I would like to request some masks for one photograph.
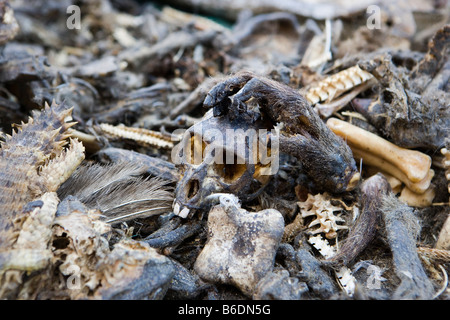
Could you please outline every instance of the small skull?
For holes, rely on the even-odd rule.
[[[276,143],[275,135],[269,135],[268,130],[272,129],[271,124],[245,116],[231,120],[227,117],[214,117],[211,109],[205,115],[202,120],[194,125],[185,132],[180,143],[174,147],[172,157],[180,172],[181,178],[176,187],[174,204],[173,208],[176,215],[185,218],[196,209],[202,209],[209,205],[205,198],[214,193],[224,192],[247,196],[240,198],[244,201],[249,200],[255,196],[260,189],[268,183],[273,171],[277,167],[278,155],[274,152]]]

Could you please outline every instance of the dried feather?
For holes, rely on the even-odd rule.
[[[83,203],[90,200],[87,200],[98,192],[105,188],[113,186],[138,176],[146,172],[138,164],[120,163],[113,164],[106,165],[94,164],[87,164],[79,166],[69,179],[58,189],[58,195],[62,200],[69,195],[74,195]]]
[[[160,179],[156,177],[146,178],[140,176],[143,172],[142,167],[135,165],[131,165],[127,163],[118,163],[110,165],[101,165],[97,164],[81,166],[59,190],[59,195],[62,199],[69,195],[73,195],[88,207],[99,209],[107,222],[113,223],[151,216],[151,215],[160,214],[169,210],[173,201],[173,196],[167,185],[167,181]]]

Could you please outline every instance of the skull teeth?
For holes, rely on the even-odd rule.
[[[180,204],[177,201],[173,206],[173,210],[174,214],[181,217],[182,218],[186,218],[188,216],[190,211],[189,208],[186,207],[182,209],[181,208]]]
[[[179,203],[175,203],[173,207],[174,214],[177,215],[178,215],[180,211],[180,207]]]
[[[190,211],[187,207],[184,208],[180,211],[182,212],[179,212],[178,216],[180,216],[182,218],[186,218],[188,215]]]

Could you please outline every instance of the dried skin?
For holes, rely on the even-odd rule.
[[[433,150],[441,148],[448,134],[447,129],[450,125],[450,110],[448,106],[448,94],[445,88],[445,80],[443,86],[422,92],[421,84],[414,87],[414,83],[409,78],[411,74],[406,73],[402,68],[396,67],[390,55],[386,54],[367,62],[360,64],[361,68],[371,72],[381,85],[378,95],[378,99],[368,106],[362,105],[355,105],[356,110],[364,115],[372,125],[382,132],[384,136],[398,146],[406,148],[423,148]],[[447,61],[444,65],[442,72],[447,72],[450,65]]]
[[[419,62],[412,72],[411,77],[416,78],[425,75],[431,80],[437,72],[443,65],[446,60],[446,56],[448,53],[450,34],[450,25],[446,25],[436,32],[436,33],[431,39],[428,44],[428,51],[424,58]]]
[[[71,174],[84,158],[84,146],[76,140],[71,140],[71,145],[66,149],[62,148],[66,143],[65,139],[69,136],[65,131],[74,124],[64,122],[66,117],[70,116],[71,110],[63,104],[59,105],[53,104],[52,107],[46,106],[42,112],[35,113],[28,123],[19,126],[18,132],[15,132],[2,143],[0,167],[0,244],[0,282],[1,296],[8,297],[14,297],[22,271],[29,271],[42,269],[47,265],[51,253],[48,247],[50,235],[49,231],[56,212],[56,206],[59,201],[55,193],[59,187]],[[10,272],[16,273],[16,281],[10,281]],[[38,208],[32,211],[33,205]]]
[[[395,271],[401,282],[394,292],[393,299],[431,299],[434,293],[434,288],[425,271],[417,252],[416,240],[420,231],[420,225],[411,207],[407,206],[390,193],[382,198],[381,209],[386,232],[387,239],[392,253]]]
[[[72,111],[63,104],[57,105],[52,103],[52,107],[46,106],[44,111],[37,113],[26,123],[19,126],[18,132],[15,132],[2,143],[0,167],[0,241],[2,248],[7,248],[14,240],[13,231],[21,228],[21,220],[25,218],[22,214],[22,209],[25,204],[48,192],[55,192],[59,186],[73,171],[84,158],[84,147],[74,139],[69,150],[64,152],[65,139],[69,136],[64,132],[74,123],[66,123],[65,120]]]

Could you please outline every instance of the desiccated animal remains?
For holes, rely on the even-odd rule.
[[[8,279],[8,269],[29,271],[42,268],[47,262],[47,247],[50,236],[46,230],[50,225],[55,214],[58,200],[55,193],[59,187],[72,173],[84,158],[84,146],[75,139],[70,139],[70,146],[65,150],[66,139],[71,136],[65,131],[75,123],[66,122],[72,111],[63,103],[57,106],[54,102],[51,107],[46,104],[45,109],[41,112],[35,112],[28,122],[19,126],[18,131],[7,137],[1,148],[0,157],[0,273],[0,295],[7,294]],[[26,241],[22,241],[20,237],[27,237]],[[35,233],[25,231],[35,229]],[[40,210],[47,211],[43,215]]]
[[[318,187],[328,191],[338,193],[352,190],[357,186],[360,176],[350,149],[342,139],[330,131],[325,124],[301,95],[291,88],[278,82],[246,72],[241,72],[216,85],[208,94],[204,102],[204,107],[213,108],[215,116],[228,115],[231,119],[249,112],[246,103],[253,98],[260,108],[260,116],[275,124],[281,124],[279,140],[280,151],[290,154],[299,159],[303,166],[305,171]]]
[[[358,184],[360,177],[350,149],[342,139],[330,131],[324,123],[303,97],[293,89],[276,81],[257,76],[249,72],[240,72],[211,88],[204,101],[204,106],[212,109],[212,115],[208,112],[202,122],[189,129],[183,140],[190,141],[191,154],[197,153],[203,156],[205,148],[212,143],[208,139],[206,130],[216,129],[224,133],[228,130],[243,132],[249,129],[262,129],[271,130],[279,123],[279,134],[271,133],[267,135],[271,145],[268,149],[273,160],[276,156],[276,152],[280,151],[297,157],[315,188],[336,193],[353,190]],[[227,138],[222,145],[215,148],[230,149],[233,159],[226,158],[225,164],[204,166],[204,157],[197,157],[202,161],[197,163],[193,173],[190,159],[184,154],[181,163],[182,179],[177,187],[174,208],[175,213],[185,217],[191,209],[199,209],[200,199],[210,194],[228,188],[225,192],[235,192],[251,185],[253,181],[259,179],[262,168],[257,161],[251,162],[252,157],[258,157],[254,151],[250,151],[249,146],[238,154],[234,140],[230,143]],[[206,187],[203,179],[216,175],[220,170],[225,176],[226,183],[220,180],[214,179],[213,186]],[[256,101],[260,111],[252,110],[246,104],[249,100]],[[236,141],[252,142],[251,137],[246,137],[245,134],[237,137]],[[248,169],[249,163],[253,163],[253,168]],[[275,146],[273,144],[279,141],[279,145]],[[216,140],[215,145],[221,142]],[[194,142],[200,138],[199,143]]]
[[[392,257],[395,271],[401,282],[393,294],[393,299],[431,299],[434,292],[433,284],[426,273],[418,254],[416,240],[420,231],[420,224],[411,207],[403,203],[394,196],[392,192],[387,193],[389,194],[383,196],[381,200],[381,210],[387,238],[392,253]]]
[[[390,187],[387,181],[382,174],[377,174],[364,181],[361,186],[361,201],[362,211],[355,223],[350,229],[349,234],[337,253],[325,262],[325,263],[346,265],[354,260],[367,246],[374,238],[381,220],[381,213],[379,209],[381,205],[381,198],[390,191]]]
[[[208,111],[202,120],[187,130],[180,143],[174,148],[172,153],[177,162],[181,178],[178,183],[175,192],[176,200],[174,204],[174,213],[185,218],[196,209],[204,207],[206,197],[213,193],[222,192],[248,194],[245,200],[254,197],[268,181],[270,177],[264,170],[270,163],[263,164],[257,159],[253,161],[253,154],[249,153],[250,146],[258,136],[250,136],[253,128],[265,128],[264,123],[260,122],[253,123],[244,117],[231,122],[226,118],[214,117],[212,111]],[[231,139],[225,135],[231,129],[237,137]],[[236,141],[244,142],[241,146]],[[226,161],[231,156],[231,162]],[[250,140],[245,141],[246,137]]]

